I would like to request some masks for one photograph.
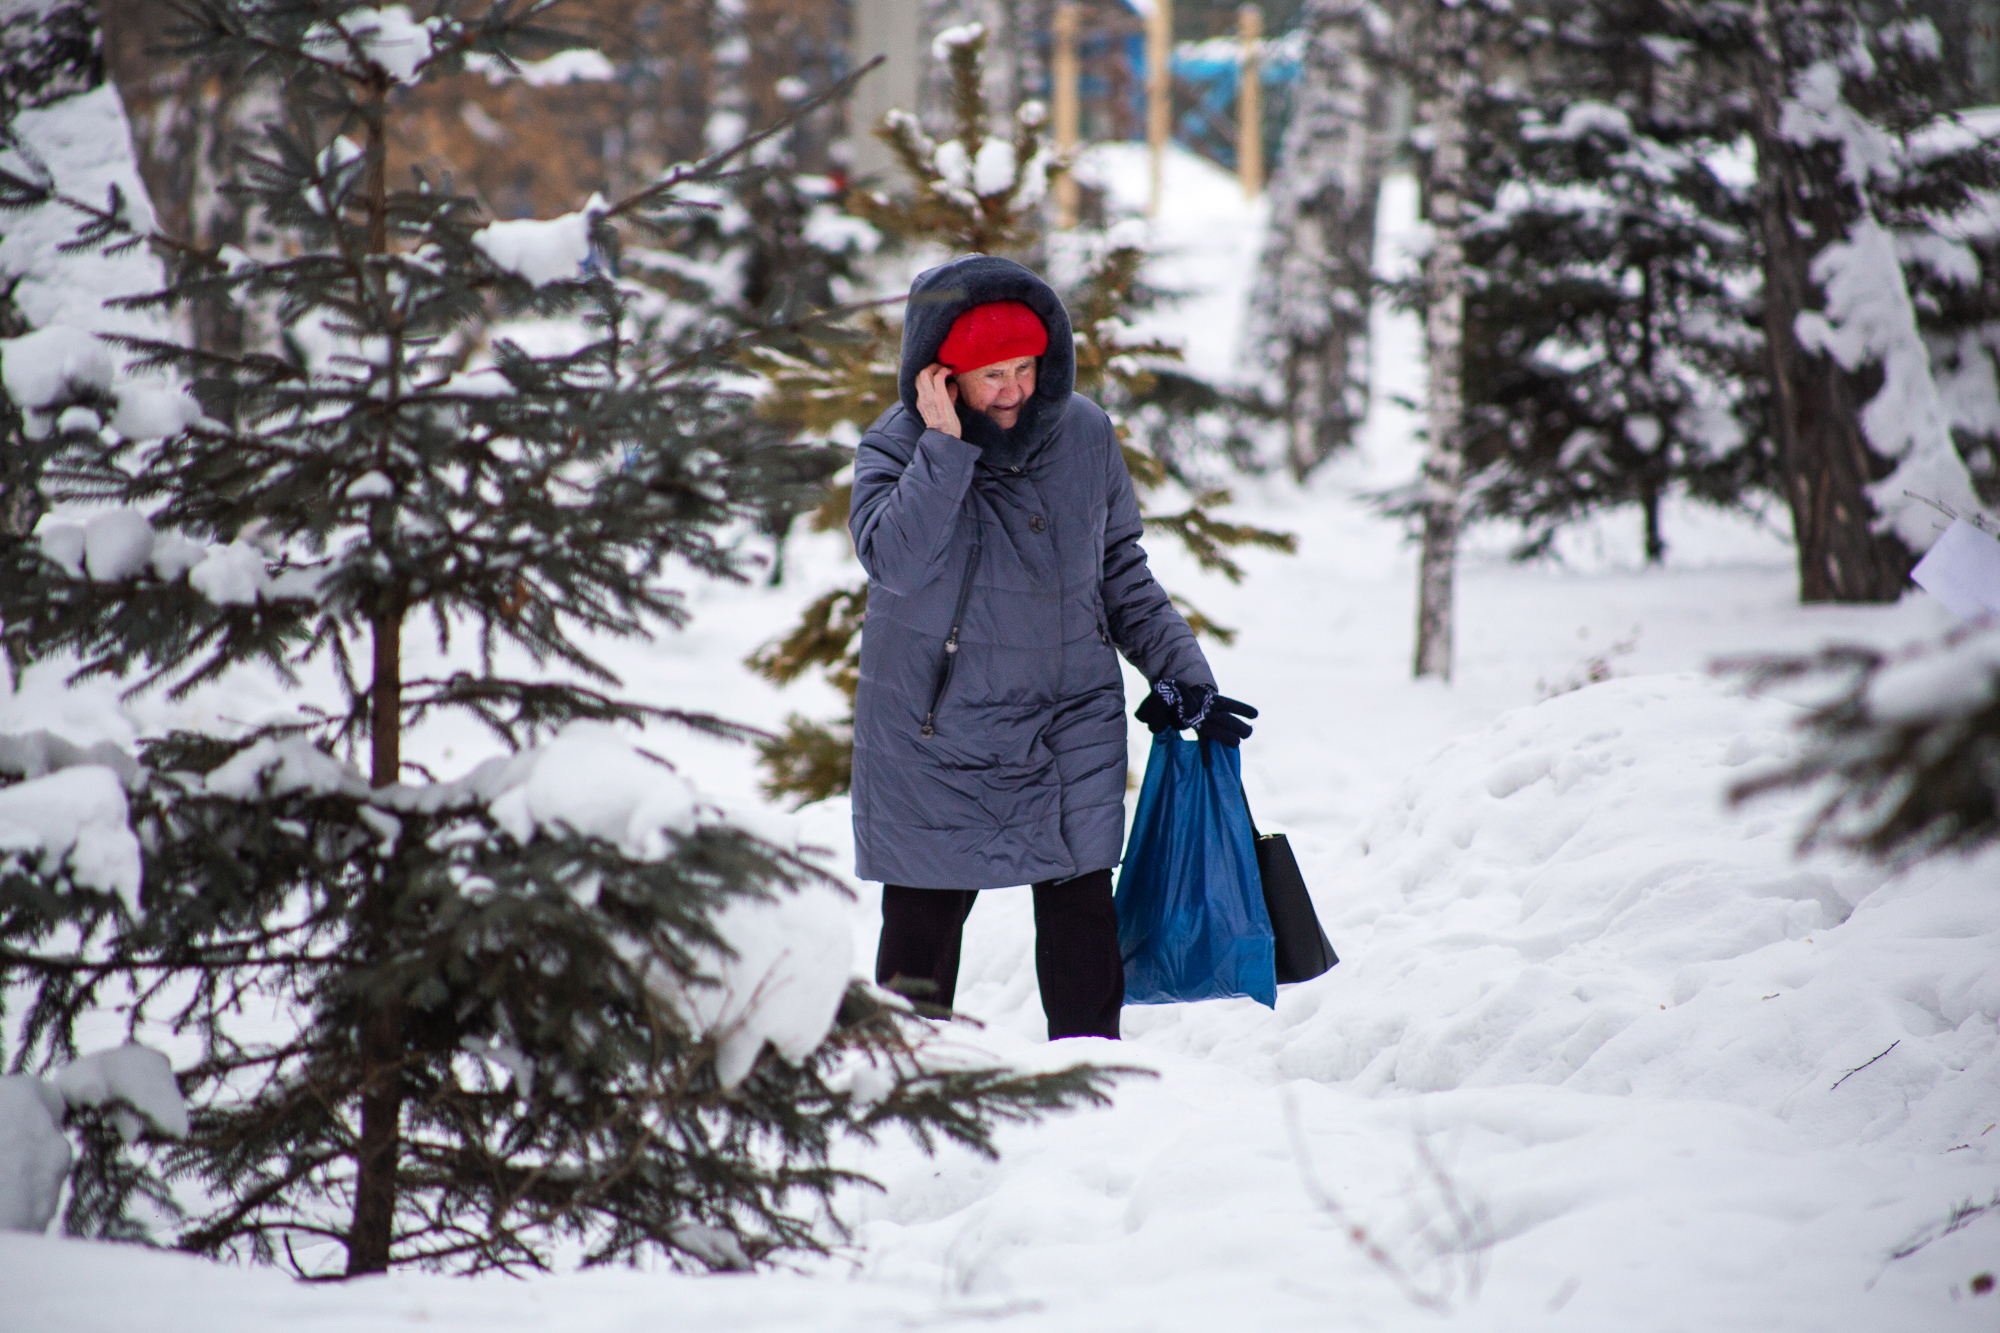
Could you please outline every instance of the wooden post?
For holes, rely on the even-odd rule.
[[[1148,139],[1150,151],[1150,176],[1149,215],[1157,215],[1161,204],[1163,160],[1171,126],[1172,0],[1150,0],[1151,8],[1147,16],[1147,79]]]
[[[1256,4],[1245,3],[1238,9],[1238,32],[1240,49],[1237,92],[1238,125],[1237,140],[1238,175],[1246,199],[1253,200],[1262,192],[1264,181],[1263,141],[1263,116],[1260,56],[1263,32],[1261,11]]]
[[[1056,149],[1064,164],[1072,161],[1078,145],[1080,114],[1077,38],[1079,23],[1078,5],[1072,0],[1062,0],[1054,12],[1053,84],[1053,125]],[[1079,187],[1070,171],[1064,170],[1057,178],[1055,196],[1058,228],[1072,229],[1078,221]]]

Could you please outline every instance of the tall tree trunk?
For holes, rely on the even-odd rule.
[[[1650,565],[1663,564],[1666,549],[1660,523],[1661,492],[1658,486],[1649,483],[1644,486],[1641,498],[1644,520],[1644,546],[1646,562]]]
[[[1660,513],[1663,491],[1671,472],[1674,424],[1656,410],[1651,416],[1652,441],[1641,450],[1646,456],[1641,495],[1644,516],[1645,556],[1648,565],[1663,565],[1666,548],[1660,526]],[[1656,325],[1658,313],[1655,267],[1650,257],[1641,262],[1638,364],[1641,381],[1648,386],[1656,386]],[[1647,113],[1651,113],[1652,77],[1649,64],[1643,91]],[[1645,204],[1649,212],[1657,210],[1649,182]],[[1624,428],[1629,439],[1634,423],[1627,422]]]
[[[0,449],[0,535],[24,539],[32,533],[48,507],[40,488],[40,468],[31,464],[31,454],[23,449]]]
[[[359,1043],[361,1090],[361,1129],[355,1152],[356,1180],[348,1246],[348,1276],[387,1271],[394,1243],[401,1105],[404,1099],[401,997],[379,985],[362,998]],[[386,596],[372,623],[373,668],[370,692],[371,785],[378,788],[396,784],[400,775],[400,634],[404,612],[400,598]],[[379,78],[365,115],[371,254],[387,254],[387,146],[384,130],[387,84]],[[369,886],[361,905],[359,967],[384,969],[391,961],[398,889],[392,866],[384,866]],[[389,397],[396,397],[400,337],[391,340]],[[379,293],[364,291],[360,298],[381,300],[386,311],[389,297],[385,287]],[[381,447],[384,467],[390,462],[386,431]]]
[[[242,72],[181,58],[160,50],[161,22],[167,16],[156,0],[97,0],[104,36],[106,74],[117,86],[131,122],[134,153],[162,232],[205,248],[231,245],[262,254],[257,211],[231,188],[240,179],[243,155],[264,149],[266,132],[284,119],[280,97],[268,81],[246,78]],[[232,353],[270,342],[275,334],[253,303],[218,297],[190,302],[178,315],[199,347]]]
[[[361,1129],[356,1150],[356,1183],[348,1244],[348,1276],[387,1271],[393,1246],[401,1104],[403,1100],[401,1002],[391,994],[365,1000],[358,1048],[361,1067]],[[390,607],[373,624],[373,677],[370,690],[372,786],[381,787],[395,784],[400,770],[400,608]],[[362,965],[385,966],[391,955],[397,885],[380,877],[370,886],[361,908]]]
[[[1423,471],[1423,528],[1419,575],[1415,675],[1449,680],[1452,674],[1454,575],[1461,506],[1463,429],[1463,343],[1465,280],[1461,228],[1467,153],[1467,113],[1473,78],[1464,5],[1426,0],[1418,26],[1417,67],[1419,83],[1430,105],[1425,119],[1434,138],[1426,201],[1435,241],[1426,262],[1426,322],[1429,444]]]
[[[1393,88],[1368,20],[1372,7],[1354,0],[1313,0],[1302,19],[1310,35],[1299,92],[1270,185],[1272,217],[1253,304],[1258,339],[1282,369],[1290,470],[1300,479],[1347,442],[1366,413],[1368,392],[1367,337],[1377,200],[1389,145]]]
[[[1754,10],[1752,127],[1757,153],[1757,205],[1764,260],[1763,320],[1772,386],[1773,427],[1785,497],[1792,513],[1802,601],[1885,602],[1897,600],[1906,585],[1913,554],[1893,533],[1875,531],[1876,510],[1865,489],[1892,468],[1871,450],[1862,432],[1860,410],[1868,397],[1852,374],[1824,353],[1807,354],[1794,329],[1811,291],[1810,266],[1814,254],[1845,235],[1837,203],[1843,181],[1809,181],[1802,150],[1779,133],[1788,69],[1782,35],[1768,0],[1758,0]]]

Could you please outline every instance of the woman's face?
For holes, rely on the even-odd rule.
[[[1004,429],[1013,427],[1018,420],[1022,407],[1035,390],[1037,358],[1030,356],[993,364],[960,374],[955,377],[962,400],[972,409],[986,414]]]

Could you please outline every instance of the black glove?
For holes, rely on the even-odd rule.
[[[1258,710],[1250,705],[1219,695],[1213,687],[1182,683],[1169,677],[1158,680],[1135,711],[1135,717],[1157,734],[1169,730],[1194,729],[1200,739],[1219,742],[1233,747],[1252,734],[1253,729],[1238,718],[1258,716]]]

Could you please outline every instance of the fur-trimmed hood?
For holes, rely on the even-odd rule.
[[[1043,279],[1016,261],[978,254],[964,256],[921,273],[913,283],[905,316],[898,381],[901,402],[916,414],[916,375],[932,363],[957,317],[973,305],[1010,300],[1024,303],[1041,319],[1048,332],[1048,350],[1039,358],[1036,389],[1013,429],[1003,430],[987,416],[959,407],[964,438],[982,449],[982,461],[994,466],[1018,465],[1038,450],[1055,430],[1068,406],[1075,385],[1075,350],[1070,318],[1058,295]]]

